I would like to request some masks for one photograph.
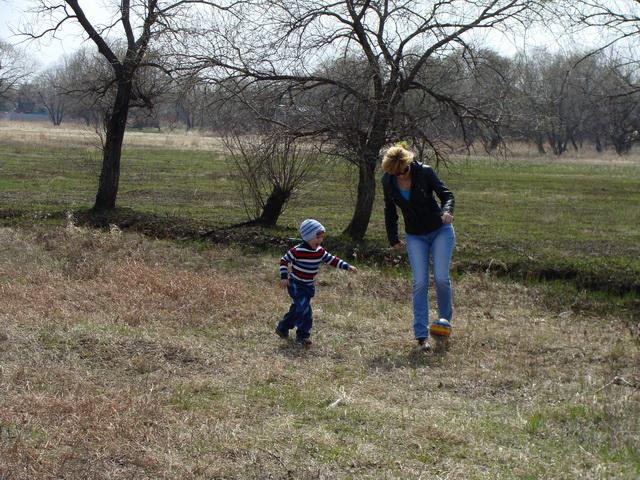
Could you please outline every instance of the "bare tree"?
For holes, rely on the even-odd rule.
[[[25,79],[33,72],[34,68],[25,57],[24,53],[19,51],[15,47],[0,39],[0,100],[8,98],[11,92],[15,90],[19,83]]]
[[[196,127],[203,127],[203,117],[207,102],[208,90],[208,85],[201,83],[197,77],[189,77],[181,79],[177,82],[172,101],[174,111],[177,120],[183,123],[187,131],[190,131]]]
[[[572,22],[574,27],[579,31],[585,28],[596,28],[602,37],[598,51],[606,49],[611,46],[623,42],[634,42],[640,39],[640,0],[621,0],[613,1],[591,0],[565,0],[568,17]]]
[[[145,69],[157,68],[166,71],[158,56],[149,55],[151,45],[160,41],[175,30],[175,24],[188,16],[188,10],[193,4],[215,6],[212,2],[191,0],[173,1],[151,0],[131,0],[113,1],[114,21],[105,25],[92,22],[85,13],[78,0],[38,0],[36,10],[41,15],[48,15],[53,22],[50,28],[29,33],[34,39],[56,33],[68,23],[77,23],[108,63],[111,69],[110,88],[113,92],[113,100],[105,121],[105,134],[102,167],[94,210],[115,209],[119,183],[121,154],[124,136],[131,107],[136,105],[151,107],[153,99],[146,95],[137,86]]]
[[[47,70],[38,75],[34,80],[34,85],[38,93],[38,97],[45,108],[53,125],[58,127],[62,122],[66,111],[71,102],[71,98],[66,93],[70,86],[66,77],[68,70],[65,65],[58,65]]]
[[[542,62],[542,81],[536,91],[543,91],[542,110],[542,123],[547,141],[554,154],[561,155],[566,152],[572,144],[577,151],[578,147],[576,142],[584,125],[584,116],[587,112],[588,94],[584,91],[588,88],[586,84],[589,77],[585,74],[590,62],[578,62],[582,54],[565,55],[557,54],[549,57],[547,62]]]
[[[640,59],[637,54],[640,37],[640,0],[620,0],[612,1],[590,0],[559,0],[558,3],[564,5],[568,27],[573,34],[586,34],[593,38],[594,32],[599,42],[588,52],[573,56],[568,65],[566,79],[570,81],[570,76],[579,71],[584,85],[573,85],[572,91],[581,90],[586,93],[591,105],[583,106],[582,111],[592,111],[592,117],[583,120],[598,150],[603,149],[603,139],[614,147],[618,153],[627,153],[633,144],[640,140],[638,132],[638,97],[640,93],[640,79],[636,73]],[[605,67],[600,60],[603,55],[609,58]],[[598,68],[592,71],[595,64]],[[615,59],[618,64],[611,63]]]
[[[65,62],[66,95],[71,98],[70,114],[75,117],[84,120],[87,126],[93,127],[102,140],[101,145],[104,146],[106,121],[109,117],[115,97],[112,68],[103,56],[89,48],[83,48],[73,53]]]
[[[629,153],[633,145],[640,143],[640,79],[636,66],[623,64],[618,58],[613,57],[608,59],[604,70],[598,78],[597,88],[592,98],[596,115],[595,127],[600,127],[598,133],[603,136],[607,145],[612,145],[619,155]]]
[[[290,199],[306,180],[313,166],[319,158],[319,151],[311,146],[302,144],[286,133],[275,131],[260,135],[231,134],[226,136],[224,142],[231,155],[233,166],[239,177],[245,209],[252,223],[268,226],[275,225]]]
[[[467,132],[462,136],[474,141],[479,140],[487,153],[493,153],[505,142],[502,131],[503,127],[508,126],[513,109],[513,97],[515,74],[512,61],[488,49],[469,50],[461,57],[469,71],[468,80],[464,85],[466,92],[465,97],[469,103],[489,117],[493,121],[488,129],[485,122],[478,122],[474,117],[467,121],[465,127]]]
[[[196,67],[214,77],[233,77],[238,79],[236,95],[241,96],[247,86],[257,82],[281,87],[283,104],[297,113],[295,123],[279,119],[297,134],[323,136],[331,140],[335,152],[357,164],[359,175],[355,210],[345,232],[354,239],[362,239],[368,227],[376,189],[375,172],[381,150],[387,143],[407,134],[408,130],[421,139],[437,157],[441,152],[426,130],[412,123],[413,117],[403,110],[403,101],[410,92],[417,92],[460,120],[471,117],[489,121],[479,110],[446,94],[442,86],[421,82],[421,74],[432,62],[468,44],[473,30],[499,28],[512,22],[526,22],[544,2],[532,0],[300,0],[293,4],[288,0],[264,0],[251,8],[235,9],[225,24],[217,25],[215,32],[223,31],[224,43],[211,41],[211,28],[203,30],[198,46],[192,36],[181,54],[193,60]],[[326,117],[349,122],[318,122],[318,115],[310,122],[299,122],[304,102],[312,91],[341,108],[340,114]],[[356,60],[356,70],[323,70],[318,66],[329,59]],[[328,112],[319,105],[317,111]]]

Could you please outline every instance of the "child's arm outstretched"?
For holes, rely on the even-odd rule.
[[[345,261],[334,255],[325,250],[325,252],[322,258],[322,261],[327,264],[336,268],[346,270],[350,272],[357,272],[357,268],[349,264]]]

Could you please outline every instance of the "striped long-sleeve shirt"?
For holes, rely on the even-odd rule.
[[[307,243],[302,243],[290,249],[280,260],[280,279],[292,278],[303,283],[312,284],[322,262],[340,269],[348,270],[350,265],[346,262],[328,252],[322,246],[312,249]],[[289,263],[292,265],[290,273],[288,267]]]

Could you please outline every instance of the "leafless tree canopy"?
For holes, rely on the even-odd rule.
[[[28,77],[32,72],[33,68],[24,56],[17,48],[6,42],[0,39],[0,99],[4,98],[13,90],[17,87],[19,83]]]
[[[175,53],[185,64],[212,78],[236,79],[231,96],[241,98],[257,84],[266,84],[280,93],[278,100],[293,115],[279,115],[277,121],[288,125],[298,134],[330,137],[334,152],[354,162],[360,170],[355,214],[345,232],[355,238],[362,238],[369,222],[375,189],[374,173],[381,149],[389,142],[400,138],[413,137],[437,158],[441,153],[435,132],[429,129],[429,120],[436,112],[449,114],[463,129],[469,118],[490,126],[494,119],[474,104],[454,95],[440,84],[433,83],[429,70],[455,51],[470,50],[471,34],[476,30],[505,28],[525,25],[547,3],[530,0],[464,0],[430,1],[420,0],[358,1],[267,0],[260,2],[231,6],[223,20],[213,25],[205,25]],[[416,101],[428,108],[420,109],[412,108]],[[411,103],[406,100],[414,92]]]
[[[229,152],[233,166],[232,170],[239,178],[245,210],[251,223],[274,226],[285,209],[289,201],[306,180],[311,170],[319,157],[319,151],[312,146],[303,144],[285,132],[273,131],[262,135],[249,135],[233,133],[226,136],[224,142]]]

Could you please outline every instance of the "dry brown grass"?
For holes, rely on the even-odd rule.
[[[586,143],[581,146],[579,151],[570,148],[560,156],[554,155],[551,149],[546,146],[546,154],[540,154],[534,143],[516,140],[508,139],[506,148],[502,147],[492,152],[492,156],[497,159],[507,159],[514,162],[527,162],[534,158],[537,162],[576,164],[599,165],[638,165],[640,158],[635,151],[624,155],[618,155],[612,147],[602,152],[598,152],[592,144]],[[470,160],[489,156],[481,144],[477,143],[470,148]],[[456,152],[462,155],[467,155],[467,147],[461,145]]]
[[[455,336],[447,352],[416,354],[411,337],[408,278],[363,267],[357,276],[324,269],[315,301],[314,346],[305,350],[274,336],[272,328],[288,305],[287,296],[277,288],[277,257],[243,254],[237,249],[151,241],[130,233],[86,231],[71,224],[64,228],[1,228],[0,237],[0,479],[80,478],[445,478],[449,479],[520,478],[637,478],[640,466],[640,348],[628,329],[612,315],[604,318],[551,305],[539,290],[472,274],[457,281]]]
[[[100,147],[100,139],[93,128],[79,124],[66,124],[56,127],[48,123],[38,122],[24,122],[0,120],[0,139],[5,143],[11,144],[22,143],[32,145],[76,147],[74,146]],[[206,136],[198,132],[186,132],[179,130],[172,132],[155,132],[127,131],[124,143],[126,147],[162,148],[173,149],[201,150],[221,152],[225,149],[218,137],[212,136]]]
[[[94,128],[76,123],[64,123],[56,128],[48,122],[27,122],[0,120],[0,141],[9,144],[23,143],[31,145],[76,147],[76,146],[99,147],[100,140]],[[539,162],[557,163],[560,158],[564,164],[597,165],[639,165],[640,156],[636,154],[618,155],[612,149],[601,154],[587,144],[578,152],[571,150],[558,157],[549,152],[546,156],[540,156],[535,146],[530,143],[513,141],[509,143],[507,151],[496,152],[494,158],[499,161],[504,160],[511,162],[527,162],[534,158]],[[157,131],[151,129],[147,131],[128,130],[126,134],[124,147],[151,148],[221,152],[227,152],[219,136],[206,132],[195,131],[187,132],[179,129],[172,131]],[[473,161],[486,158],[487,154],[479,144],[468,151],[466,147],[461,146],[455,151],[462,156],[462,161]]]

